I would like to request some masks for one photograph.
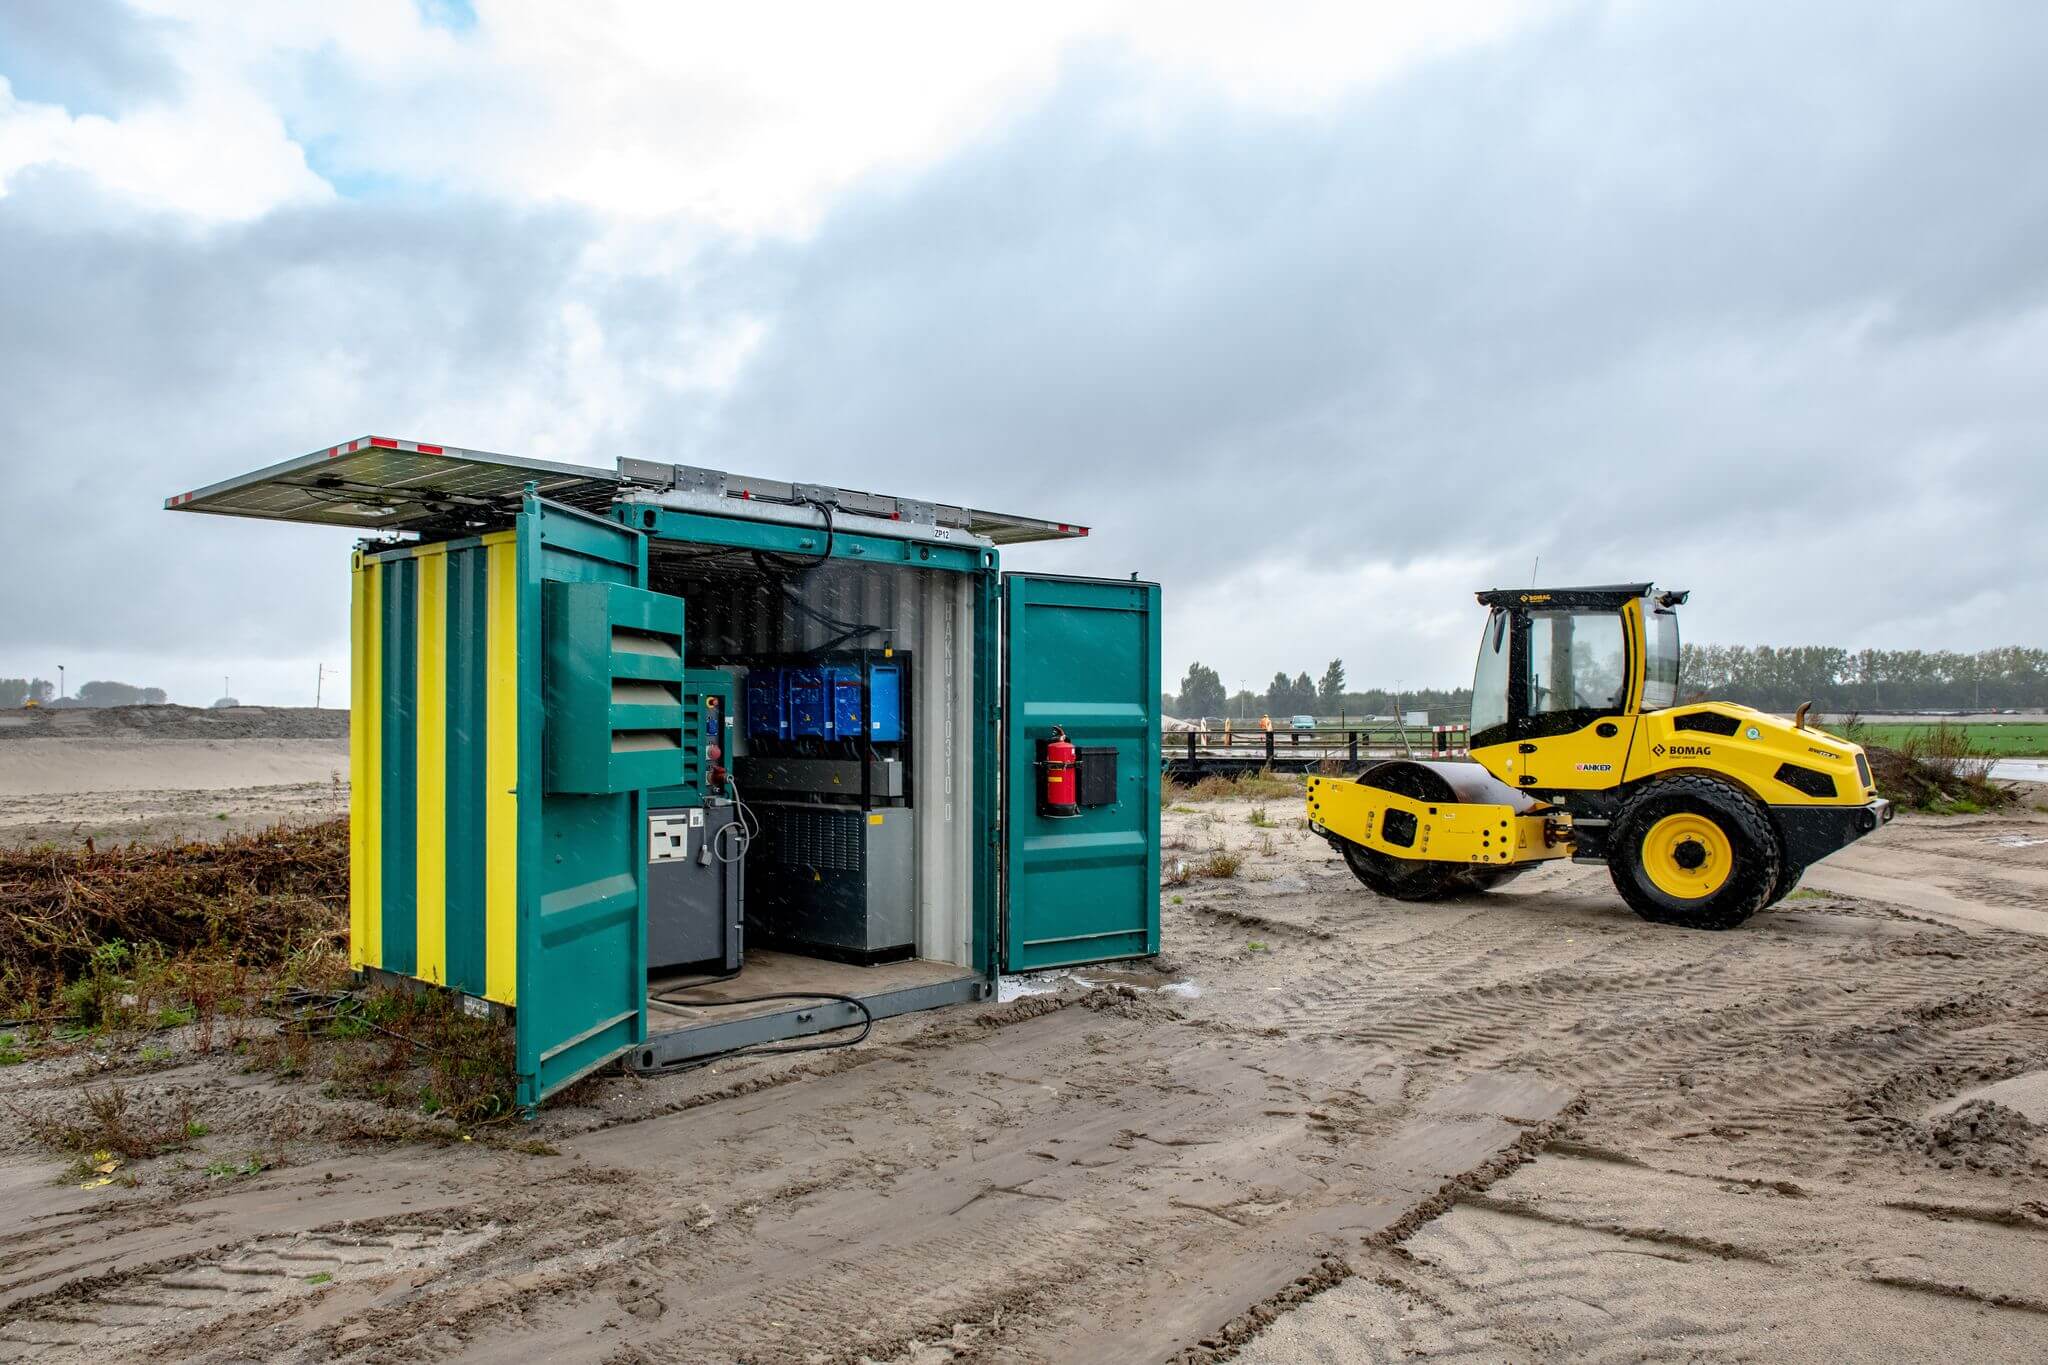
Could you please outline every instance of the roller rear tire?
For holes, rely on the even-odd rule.
[[[1698,929],[1717,930],[1737,927],[1791,886],[1780,887],[1784,869],[1780,839],[1767,813],[1748,793],[1721,779],[1700,775],[1683,775],[1655,781],[1627,800],[1617,819],[1610,847],[1610,873],[1620,895],[1639,916],[1651,922]]]

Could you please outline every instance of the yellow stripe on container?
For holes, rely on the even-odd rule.
[[[351,960],[357,966],[381,966],[382,826],[382,699],[383,629],[381,598],[383,567],[374,561],[365,561],[358,581],[363,628],[355,656],[359,685],[352,695],[352,738],[359,731],[363,762],[351,775],[352,823],[360,823],[362,857],[359,870],[361,925],[352,925]]]
[[[447,606],[446,597],[447,559],[443,546],[423,547],[417,554],[417,620],[415,810],[416,921],[416,978],[440,985],[446,984],[446,844]]]
[[[365,921],[365,903],[370,885],[366,863],[366,795],[373,787],[367,780],[366,729],[363,717],[365,689],[365,592],[366,570],[360,550],[355,553],[351,581],[351,611],[350,844],[350,915],[349,952],[351,968],[360,968],[363,964],[361,953]]]
[[[518,820],[518,770],[519,679],[517,637],[517,553],[513,535],[506,533],[484,538],[488,549],[486,723],[487,730],[485,830],[486,962],[486,998],[506,1005],[516,1004]]]

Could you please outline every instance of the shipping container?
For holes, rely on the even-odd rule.
[[[365,533],[353,554],[350,960],[366,978],[428,984],[508,1021],[516,1040],[519,1102],[527,1109],[610,1061],[652,1073],[748,1047],[850,1038],[845,1030],[892,1014],[990,998],[999,974],[1151,955],[1159,950],[1160,589],[1152,583],[1002,572],[1002,546],[1087,535],[1082,525],[627,458],[610,471],[371,436],[166,499],[174,510],[348,527]],[[1078,806],[1044,803],[1045,747],[1058,739],[1075,746]]]

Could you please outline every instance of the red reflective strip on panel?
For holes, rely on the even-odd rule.
[[[436,455],[441,455],[445,452],[443,446],[420,444],[415,447],[418,452]]]
[[[368,443],[372,446],[390,449],[398,449],[398,444],[395,440],[384,438],[370,437]]]

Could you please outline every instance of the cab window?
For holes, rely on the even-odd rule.
[[[1676,612],[1662,608],[1652,608],[1645,613],[1646,661],[1642,705],[1644,711],[1660,710],[1674,705],[1677,699],[1680,670],[1680,641]]]
[[[1531,613],[1527,673],[1527,712],[1530,716],[1585,710],[1618,712],[1626,701],[1626,656],[1624,626],[1619,614],[1612,612],[1539,612]]]
[[[1506,723],[1508,714],[1510,644],[1508,613],[1495,607],[1485,626],[1474,671],[1473,691],[1468,733],[1475,736]]]

